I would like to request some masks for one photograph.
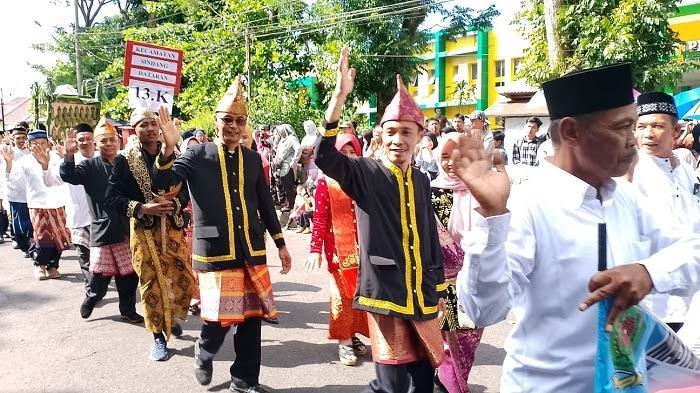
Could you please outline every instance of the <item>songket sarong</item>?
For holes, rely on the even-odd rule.
[[[342,190],[337,182],[327,177],[327,188],[330,207],[330,222],[334,240],[335,254],[338,260],[329,260],[328,264],[331,275],[329,288],[331,297],[330,305],[329,338],[340,340],[349,339],[357,333],[369,337],[367,312],[353,309],[352,305],[357,286],[359,258],[357,254],[357,245],[356,222],[353,201]]]
[[[375,363],[395,365],[413,362],[427,357],[433,367],[437,367],[442,360],[443,344],[437,318],[425,321],[406,320],[374,313],[368,313],[369,330],[373,359]]]
[[[106,276],[125,276],[135,273],[131,260],[130,239],[125,239],[124,241],[114,244],[90,248],[90,272]]]
[[[349,339],[356,334],[361,334],[369,338],[367,315],[366,311],[356,310],[352,308],[354,293],[356,288],[357,274],[357,268],[354,268],[355,274],[355,281],[350,281],[347,279],[349,275],[347,271],[343,272],[339,270],[331,272],[329,287],[331,298],[330,310],[329,331],[328,339],[340,340]]]
[[[166,235],[166,251],[162,251],[161,221],[157,221],[153,228],[147,229],[137,223],[136,219],[131,219],[131,232],[130,243],[133,268],[139,277],[141,299],[145,314],[145,326],[148,331],[156,333],[162,332],[169,338],[175,318],[184,319],[187,315],[188,309],[192,295],[195,291],[195,283],[190,262],[190,252],[185,239],[184,231],[172,227],[168,224]]]
[[[259,318],[265,315],[272,319],[276,318],[278,313],[274,301],[271,282],[267,265],[257,265],[253,266],[246,264],[244,268],[239,268],[210,272],[198,272],[199,289],[200,299],[201,319],[212,322],[220,322],[222,326],[239,325],[249,318]]]
[[[53,209],[30,209],[30,218],[34,231],[33,235],[36,247],[39,249],[46,249],[53,248],[60,252],[70,248],[71,244],[71,239],[70,234],[66,226],[66,221],[64,207]]]
[[[87,227],[73,228],[70,230],[71,238],[73,244],[82,246],[90,248],[90,226],[85,226]]]
[[[455,242],[453,238],[438,219],[437,225],[446,281],[448,285],[445,298],[445,310],[441,323],[442,333],[444,341],[444,348],[443,361],[437,370],[440,381],[450,393],[469,393],[468,378],[475,359],[475,354],[484,330],[480,328],[470,328],[463,326],[465,314],[460,310],[457,295],[455,279],[463,264],[465,254],[460,245]],[[470,326],[472,321],[466,321]]]

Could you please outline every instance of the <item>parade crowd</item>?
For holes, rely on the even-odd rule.
[[[136,137],[123,148],[118,130],[103,117],[95,127],[78,123],[63,136],[63,145],[54,144],[48,131],[18,124],[2,145],[3,198],[10,210],[3,213],[15,248],[33,263],[37,280],[60,279],[61,252],[75,246],[86,289],[79,315],[88,319],[114,277],[119,298],[119,313],[128,323],[143,324],[154,340],[148,356],[155,361],[167,361],[169,338],[183,334],[178,322],[192,312],[203,320],[194,355],[196,381],[205,386],[212,380],[214,358],[231,330],[237,355],[230,369],[232,392],[269,392],[259,381],[261,362],[261,321],[277,322],[277,312],[267,263],[266,242],[274,242],[285,275],[292,267],[283,231],[309,234],[309,257],[302,263],[309,272],[326,265],[329,274],[330,312],[328,338],[337,341],[339,363],[352,367],[370,348],[377,376],[363,392],[430,393],[437,386],[447,393],[469,393],[468,378],[484,329],[514,314],[516,322],[506,346],[501,392],[593,392],[597,314],[588,308],[607,297],[613,300],[608,326],[620,311],[639,303],[694,345],[700,325],[700,262],[700,125],[679,118],[672,96],[652,91],[633,97],[631,65],[624,64],[580,71],[543,83],[551,123],[544,133],[542,120],[533,116],[524,123],[525,134],[506,152],[503,131],[491,132],[488,117],[480,111],[447,119],[439,110],[428,120],[397,75],[397,93],[374,128],[359,133],[356,123],[339,119],[347,97],[353,91],[355,72],[343,47],[338,64],[337,83],[324,118],[306,120],[301,141],[290,124],[250,126],[246,101],[238,76],[214,110],[216,137],[211,141],[203,130],[182,130],[164,107],[157,112],[138,107],[129,118]],[[527,179],[515,182],[509,172],[516,167],[527,167]],[[136,312],[138,289],[144,316]]]

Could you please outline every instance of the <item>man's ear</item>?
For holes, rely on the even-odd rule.
[[[559,132],[560,140],[562,145],[577,146],[580,142],[580,133],[582,129],[582,125],[579,121],[574,118],[570,117],[566,117],[561,119],[559,125]]]

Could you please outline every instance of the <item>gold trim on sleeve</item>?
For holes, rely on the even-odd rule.
[[[273,240],[277,240],[285,238],[284,237],[282,233],[277,233],[279,234],[275,234],[271,236]]]

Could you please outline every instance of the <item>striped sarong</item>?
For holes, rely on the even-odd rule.
[[[252,266],[246,264],[244,268],[239,268],[210,272],[198,272],[198,276],[201,305],[201,319],[213,322],[220,322],[222,326],[229,326],[243,323],[247,318],[259,318],[266,315],[273,320],[278,314],[274,301],[271,282],[267,265],[258,265]]]
[[[71,248],[71,239],[70,234],[66,226],[66,220],[64,207],[52,209],[30,209],[30,218],[34,231],[33,236],[37,248],[54,248],[59,252]]]

